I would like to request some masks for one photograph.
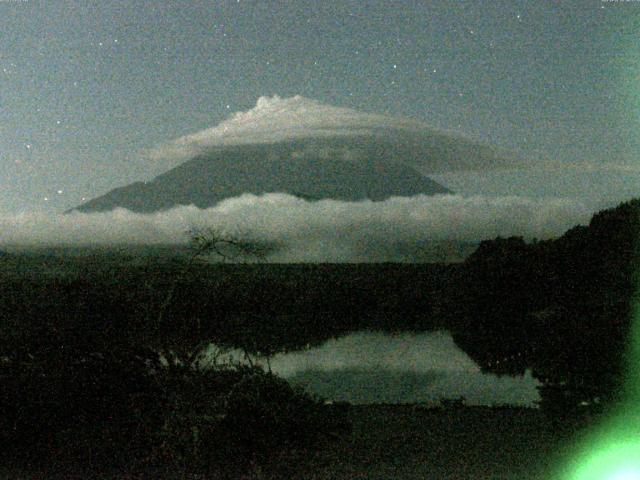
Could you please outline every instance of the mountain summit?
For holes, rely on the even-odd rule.
[[[223,199],[249,193],[283,192],[311,200],[331,198],[351,201],[364,199],[381,200],[395,196],[449,193],[447,189],[424,174],[494,166],[505,161],[490,148],[471,141],[435,130],[418,121],[362,112],[323,104],[300,96],[284,99],[277,97],[261,97],[253,109],[236,114],[215,127],[185,136],[149,152],[149,157],[156,161],[177,165],[150,181],[136,183],[115,189],[76,208],[79,212],[101,211],[124,208],[140,212],[153,212],[181,205],[194,205],[201,208],[211,207]]]

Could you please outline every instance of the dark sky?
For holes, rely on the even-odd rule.
[[[568,166],[624,164],[638,170],[640,111],[640,43],[640,2],[588,1],[337,1],[293,0],[288,2],[191,0],[178,2],[142,1],[0,0],[0,212],[40,210],[60,211],[114,187],[144,177],[149,168],[140,152],[186,134],[213,126],[235,112],[251,109],[259,96],[277,94],[284,98],[298,94],[327,103],[369,112],[407,116],[514,151],[527,158],[548,157]],[[496,193],[523,185],[523,176],[505,175]],[[591,185],[571,182],[568,176],[567,190],[574,192]],[[487,183],[496,186],[496,179],[486,176]]]

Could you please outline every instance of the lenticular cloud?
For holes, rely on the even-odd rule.
[[[408,260],[399,253],[402,248],[421,245],[430,241],[474,241],[501,236],[521,235],[527,237],[548,238],[559,235],[577,223],[587,222],[591,211],[581,203],[564,199],[542,199],[518,197],[496,197],[447,195],[398,197],[381,202],[364,201],[348,202],[329,200],[310,202],[286,194],[268,194],[260,196],[247,194],[221,202],[215,207],[207,209],[186,206],[151,214],[140,214],[121,209],[103,213],[74,213],[62,215],[28,214],[1,216],[0,245],[65,246],[134,244],[182,244],[188,241],[187,230],[213,228],[222,234],[262,241],[278,246],[269,259],[276,261],[355,261]]]
[[[199,132],[181,137],[173,142],[149,152],[151,157],[159,159],[165,157],[186,158],[194,155],[210,147],[262,143],[271,143],[305,137],[320,137],[340,135],[369,135],[377,130],[391,128],[417,132],[428,128],[424,123],[413,120],[359,112],[354,110],[327,105],[298,95],[284,99],[277,96],[271,97],[260,97],[254,108],[244,112],[237,112],[232,117],[216,126]]]
[[[245,112],[237,112],[233,116],[214,127],[182,137],[146,152],[146,156],[157,165],[175,166],[185,160],[206,152],[210,149],[249,144],[266,144],[305,139],[357,137],[366,137],[370,141],[386,143],[388,148],[401,148],[404,152],[402,162],[413,166],[425,174],[522,166],[520,161],[508,158],[495,150],[466,138],[436,129],[420,121],[399,117],[361,112],[356,110],[328,105],[299,95],[289,98],[271,97],[260,97],[255,107]]]

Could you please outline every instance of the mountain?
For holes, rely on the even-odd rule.
[[[424,194],[450,193],[447,189],[408,166],[386,160],[383,150],[356,161],[344,160],[339,157],[311,152],[299,154],[300,149],[308,147],[310,143],[303,141],[295,141],[272,144],[246,145],[221,147],[195,157],[148,182],[139,182],[117,189],[82,205],[76,209],[86,212],[111,210],[120,207],[139,212],[150,212],[168,209],[178,205],[194,205],[201,208],[212,207],[221,200],[247,193],[285,192],[310,200],[330,198],[349,201],[362,199],[383,200],[392,196],[408,196]],[[326,145],[327,141],[313,141],[314,146]]]
[[[272,192],[288,193],[308,200],[333,199],[352,201],[366,199],[377,201],[395,196],[430,195],[450,192],[447,188],[425,176],[425,172],[475,168],[506,161],[488,147],[434,130],[417,121],[360,112],[326,105],[301,97],[285,99],[262,97],[253,110],[239,114],[213,128],[180,138],[148,153],[149,159],[168,165],[167,171],[148,181],[117,188],[76,208],[82,212],[104,211],[122,207],[139,212],[153,212],[191,204],[201,208],[212,207],[221,200],[247,193],[261,194]]]

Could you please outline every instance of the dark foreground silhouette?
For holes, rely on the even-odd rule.
[[[421,471],[424,478],[442,478],[446,471],[461,472],[453,478],[497,478],[480,474],[518,467],[528,448],[549,446],[545,421],[558,436],[571,433],[617,402],[622,385],[625,344],[632,318],[640,213],[640,201],[635,200],[596,214],[588,226],[573,228],[557,240],[527,243],[518,237],[485,241],[465,262],[455,265],[214,265],[183,262],[181,258],[126,259],[105,254],[72,258],[5,254],[0,262],[0,423],[0,461],[12,472],[38,472],[46,478],[66,478],[78,471],[119,475],[125,472],[153,478],[294,478],[366,478],[371,469],[396,470],[411,479],[410,471]],[[485,371],[516,376],[528,369],[542,382],[540,412],[457,410],[448,412],[361,410],[325,404],[250,363],[252,356],[302,348],[354,330],[416,331],[449,328],[455,340]],[[198,368],[202,349],[210,343],[245,350],[249,365],[219,365],[209,371]],[[326,461],[345,474],[325,477],[319,461]]]

